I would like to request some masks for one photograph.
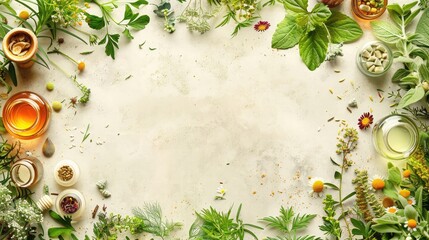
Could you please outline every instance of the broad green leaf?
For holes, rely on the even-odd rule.
[[[334,190],[339,190],[339,187],[331,183],[324,183],[324,185],[333,189]]]
[[[312,27],[311,26],[311,30],[314,30],[314,27],[317,26],[321,25],[331,16],[331,12],[330,10],[325,4],[321,3],[317,3],[309,14],[308,18],[309,20],[308,24],[309,23]]]
[[[405,206],[404,211],[405,216],[409,219],[417,219],[417,216],[418,214],[415,208],[409,204]]]
[[[89,27],[93,29],[99,30],[101,29],[105,26],[105,22],[103,18],[95,15],[93,15],[86,13],[87,22]]]
[[[12,62],[10,62],[8,68],[8,72],[12,82],[15,87],[18,85],[16,73],[15,68]]]
[[[389,10],[389,14],[392,12],[394,12],[398,14],[399,15],[403,15],[403,11],[402,7],[398,4],[396,3],[392,3],[394,4],[389,4],[387,7],[388,12]]]
[[[130,5],[127,4],[125,7],[124,15],[123,20],[128,20],[132,18],[133,14],[133,12],[130,6]]]
[[[402,19],[400,14],[397,11],[390,8],[389,7],[390,6],[392,5],[390,5],[389,4],[388,9],[387,8],[390,17],[397,26],[400,27],[402,23]]]
[[[328,33],[325,28],[318,26],[315,30],[303,36],[299,42],[299,47],[301,59],[302,59],[308,68],[312,71],[319,67],[321,63],[325,60],[328,47],[328,40],[327,35]]]
[[[134,39],[134,38],[130,32],[128,28],[125,28],[123,32],[121,33],[126,37],[128,37],[126,38],[130,40]]]
[[[378,224],[372,225],[372,229],[377,232],[380,233],[402,233],[402,229],[401,231],[398,226],[397,226],[392,223],[392,225],[384,225]]]
[[[401,181],[401,173],[398,167],[397,167],[391,166],[393,167],[389,167],[388,172],[388,180],[397,185],[400,185]]]
[[[417,47],[416,47],[411,51],[409,53],[410,57],[415,58],[415,57],[419,57],[425,60],[429,59],[429,57],[428,52],[421,48]]]
[[[414,20],[414,19],[420,12],[419,8],[418,10],[413,11],[412,13],[405,18],[405,26],[406,26]]]
[[[273,33],[272,41],[271,46],[272,44],[272,48],[279,49],[287,49],[295,46],[299,41],[304,31],[303,28],[297,25],[293,16],[289,15],[287,15],[283,21],[279,23],[274,34]]]
[[[129,26],[134,28],[138,30],[141,30],[145,28],[146,26],[150,21],[150,20],[149,16],[145,15],[142,15],[133,21],[127,24],[129,25]]]
[[[137,0],[137,1],[130,3],[133,7],[138,8],[142,5],[146,5],[149,3],[145,0]]]
[[[404,4],[402,8],[404,13],[411,10],[418,2],[417,1],[413,1],[415,2],[412,2],[408,4]]]
[[[342,176],[340,172],[336,171],[335,170],[334,177],[336,179],[341,179]]]
[[[307,13],[308,4],[308,0],[283,0],[283,3],[285,8],[293,13]]]
[[[401,79],[409,75],[411,71],[401,68],[397,70],[392,77],[392,82],[396,83],[400,82]]]
[[[396,26],[389,22],[381,21],[371,21],[371,26],[373,30],[374,35],[380,40],[390,44],[394,44],[398,42],[402,37],[402,33],[400,29]]]
[[[115,59],[115,48],[117,49],[119,48],[118,43],[120,36],[119,34],[115,34],[109,35],[111,34],[106,34],[104,38],[99,42],[99,45],[105,44],[106,42],[105,51],[106,55],[112,57],[112,59]]]
[[[426,39],[429,39],[429,8],[427,8],[423,13],[421,16],[416,28],[415,32],[421,34],[422,37]]]
[[[69,228],[63,227],[55,227],[53,228],[49,228],[48,231],[48,236],[51,238],[57,238],[61,236],[71,235],[72,231],[74,231]]]
[[[420,65],[419,70],[420,79],[428,80],[429,82],[429,71],[428,66],[424,65]]]
[[[331,41],[334,43],[338,43],[354,41],[362,36],[363,32],[359,25],[355,21],[349,17],[337,11],[332,11],[332,14],[325,24],[328,29],[329,33],[331,37]]]
[[[411,89],[403,96],[398,105],[398,108],[403,108],[409,105],[417,102],[423,98],[425,93],[425,92],[422,86],[420,85],[416,86],[416,87]]]
[[[408,36],[408,40],[412,42],[412,43],[416,45],[429,47],[429,39],[424,37],[423,35],[419,33],[415,33],[410,36]]]

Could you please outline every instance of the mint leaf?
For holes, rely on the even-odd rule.
[[[285,9],[290,11],[293,13],[307,13],[308,4],[308,0],[284,0],[283,2]]]
[[[309,14],[308,19],[309,19],[309,23],[311,26],[311,30],[314,30],[314,27],[317,26],[321,25],[331,16],[331,12],[330,10],[325,4],[321,3],[317,3]]]
[[[145,15],[143,15],[128,23],[129,26],[135,28],[137,30],[141,30],[145,28],[146,26],[150,21],[150,20],[149,16]]]
[[[93,15],[86,13],[86,20],[88,24],[89,27],[93,29],[99,30],[103,28],[105,26],[105,22],[103,18],[95,15]]]
[[[314,30],[303,36],[299,42],[300,55],[302,59],[308,68],[312,71],[319,67],[321,63],[325,60],[328,47],[328,39],[327,35],[328,33],[324,27],[317,26]]]
[[[370,23],[373,30],[374,34],[378,39],[382,41],[390,44],[394,44],[398,42],[398,41],[402,39],[402,31],[396,26],[391,23],[382,21],[374,21]]]
[[[287,49],[295,46],[299,41],[301,37],[301,36],[304,32],[303,28],[299,26],[296,22],[295,17],[291,16],[292,15],[287,15],[283,21],[279,23],[274,34],[273,33],[272,41],[271,46],[272,44],[272,48],[279,49]]]
[[[423,38],[428,39],[429,39],[429,8],[427,8],[423,13],[420,18],[419,22],[417,24],[415,32],[420,34]]]
[[[420,85],[419,85],[414,88],[410,89],[402,98],[398,105],[398,108],[403,108],[409,105],[417,102],[423,98],[425,94],[425,92],[422,86]]]
[[[344,14],[337,11],[332,11],[332,14],[325,24],[328,29],[329,33],[331,37],[331,42],[336,43],[348,42],[356,40],[362,36],[363,32],[359,25],[352,19]]]
[[[104,38],[99,42],[99,45],[105,44],[106,42],[105,51],[106,55],[112,57],[112,59],[115,59],[115,48],[118,49],[118,43],[120,36],[119,34],[106,34]]]

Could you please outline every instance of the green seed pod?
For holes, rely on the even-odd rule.
[[[410,205],[406,205],[404,209],[404,213],[408,220],[409,219],[417,219],[417,211]]]
[[[58,101],[53,101],[52,103],[52,107],[54,111],[58,112],[61,111],[62,107],[62,103]]]
[[[53,82],[50,82],[46,83],[46,88],[49,92],[50,91],[54,90],[54,83]]]

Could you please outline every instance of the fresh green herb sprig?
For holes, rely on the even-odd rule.
[[[169,0],[161,0],[159,5],[155,5],[156,9],[154,11],[155,14],[159,17],[164,19],[164,31],[166,31],[172,34],[175,30],[175,23],[174,10],[172,9],[171,4]]]
[[[141,208],[134,208],[132,211],[135,217],[142,221],[142,228],[144,232],[150,233],[154,235],[163,239],[167,238],[171,233],[182,226],[182,224],[178,222],[168,221],[164,219],[160,205],[157,203],[147,203]]]
[[[115,60],[115,49],[119,49],[119,42],[120,34],[115,34],[109,33],[109,24],[112,22],[118,26],[123,28],[122,35],[123,35],[130,40],[134,38],[130,30],[133,29],[138,31],[144,29],[150,20],[149,16],[136,13],[132,10],[132,6],[137,9],[142,5],[146,5],[149,3],[145,0],[139,0],[125,5],[125,10],[123,15],[123,19],[119,22],[114,19],[112,15],[114,9],[118,8],[119,0],[114,0],[107,2],[101,2],[97,0],[87,0],[87,2],[95,4],[101,10],[102,16],[93,15],[86,12],[86,20],[90,28],[97,30],[106,29],[105,35],[98,44],[100,45],[105,44],[105,51],[106,55],[110,56]]]
[[[309,235],[304,235],[297,238],[297,232],[301,231],[307,228],[310,223],[316,216],[315,214],[305,214],[301,215],[299,214],[295,215],[295,213],[291,207],[286,209],[282,206],[280,210],[280,216],[272,216],[263,218],[262,221],[266,223],[270,227],[276,229],[286,236],[278,236],[274,238],[269,237],[268,240],[293,240],[297,239],[314,240],[323,240],[320,238],[315,236]]]
[[[322,62],[326,59],[330,59],[337,55],[340,55],[338,49],[330,45],[350,42],[360,38],[363,33],[358,24],[351,18],[337,11],[331,10],[328,7],[321,3],[316,4],[312,10],[308,12],[308,1],[304,0],[300,1],[296,0],[284,0],[283,3],[286,10],[287,14],[284,20],[278,24],[277,28],[272,38],[272,48],[279,49],[290,49],[298,44],[301,58],[308,68],[312,71],[319,67]],[[335,50],[335,52],[328,52],[329,49]]]
[[[108,214],[104,211],[98,214],[98,222],[94,223],[93,230],[93,235],[92,239],[99,240],[114,240],[118,239],[119,233],[130,232],[128,233],[135,234],[142,233],[143,231],[142,227],[143,223],[141,219],[134,217],[127,216],[123,216],[119,214]],[[91,239],[91,238],[86,235],[85,240]],[[125,239],[129,239],[128,235]]]
[[[321,230],[328,236],[335,239],[340,239],[342,234],[340,223],[336,216],[336,207],[337,203],[330,194],[327,194],[324,200],[323,199],[324,209],[326,216],[323,216],[323,225],[319,226],[320,231]]]
[[[188,30],[198,32],[201,34],[203,34],[211,29],[211,24],[210,26],[209,20],[215,17],[221,8],[220,6],[216,6],[204,7],[201,1],[195,0],[188,0],[188,4],[181,14],[177,19],[178,21],[187,25]]]
[[[429,48],[429,10],[426,9],[421,16],[414,33],[408,31],[408,27],[418,15],[422,9],[416,7],[417,1],[401,6],[397,4],[391,4],[387,6],[390,17],[393,23],[385,21],[375,21],[371,22],[374,35],[380,40],[392,46],[393,47],[395,61],[399,62],[403,64],[403,68],[398,69],[392,77],[392,82],[397,83],[402,89],[406,90],[398,104],[398,108],[404,108],[427,97],[429,88],[429,62],[428,64],[429,54],[426,48]]]
[[[235,218],[231,217],[232,207],[226,213],[220,212],[215,209],[211,207],[208,209],[203,209],[200,213],[196,213],[197,217],[196,221],[192,225],[189,231],[189,240],[198,240],[205,239],[209,240],[220,239],[230,239],[243,240],[245,235],[245,234],[249,234],[255,239],[257,239],[256,235],[248,228],[262,229],[261,227],[251,224],[243,223],[243,221],[240,217],[241,207],[241,203],[236,214]]]
[[[60,227],[52,227],[48,229],[48,236],[51,238],[58,238],[63,239],[69,237],[70,237],[74,240],[78,240],[78,239],[74,234],[75,230],[71,223],[73,219],[69,216],[62,217],[59,214],[52,210],[49,210],[49,214],[52,219],[56,222],[62,226]]]
[[[353,165],[353,161],[350,158],[350,154],[356,149],[358,141],[358,133],[356,129],[348,126],[346,122],[342,121],[340,124],[340,128],[337,139],[338,140],[336,153],[341,157],[341,161],[342,162],[338,163],[331,158],[331,162],[336,166],[340,168],[340,171],[335,171],[334,175],[334,179],[339,181],[338,185],[331,183],[325,183],[326,186],[329,187],[338,192],[338,198],[335,203],[329,211],[339,211],[339,216],[335,219],[338,221],[342,221],[345,225],[347,233],[347,238],[352,238],[352,233],[350,224],[348,218],[350,214],[350,210],[345,207],[344,203],[356,194],[356,192],[352,192],[346,195],[344,194],[343,189],[344,181],[343,177],[348,169]],[[334,214],[329,212],[324,211],[328,214],[328,221],[324,221],[324,225],[319,228],[323,229],[334,229],[335,225],[333,220]],[[341,231],[326,231],[328,235],[340,239],[341,235]],[[330,204],[332,200],[325,199],[325,206],[331,206],[326,204]],[[340,233],[340,236],[336,235]]]

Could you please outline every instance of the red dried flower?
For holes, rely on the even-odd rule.
[[[367,113],[362,114],[358,120],[358,124],[360,129],[365,129],[369,127],[373,122],[373,115],[371,113],[367,112]]]
[[[254,29],[259,32],[262,32],[267,30],[268,28],[269,30],[270,24],[268,21],[260,21],[254,25]]]

